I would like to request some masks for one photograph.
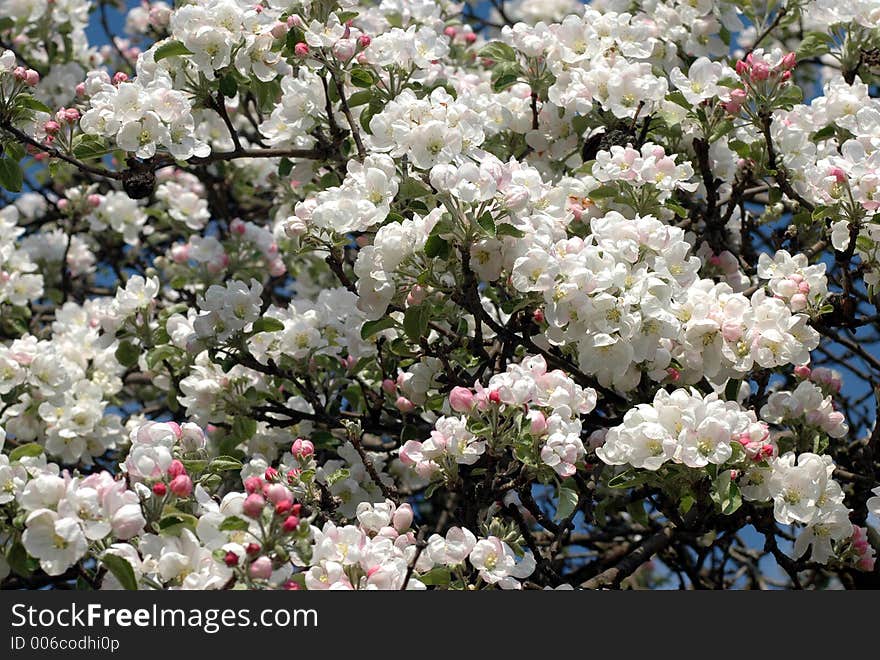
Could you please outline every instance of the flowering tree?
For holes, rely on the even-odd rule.
[[[105,0],[0,0],[0,579],[6,588],[75,584],[86,589],[425,589],[657,587],[876,587],[874,514],[880,513],[880,428],[875,423],[873,388],[880,380],[876,305],[880,268],[880,101],[871,93],[880,51],[880,5],[875,1],[773,0],[767,3],[495,0],[491,9],[439,0],[198,0],[175,7],[146,0],[126,13],[125,39],[113,34]],[[107,31],[107,43],[96,48],[85,38],[90,16]]]

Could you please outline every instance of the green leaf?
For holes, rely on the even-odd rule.
[[[159,533],[164,536],[179,536],[183,529],[189,529],[194,532],[198,521],[196,517],[192,515],[178,512],[163,516],[158,522]]]
[[[725,399],[728,401],[736,401],[740,389],[741,381],[736,379],[729,379],[725,387]]]
[[[339,481],[341,481],[350,478],[350,471],[345,468],[341,468],[326,476],[326,480],[327,486],[330,487]]]
[[[120,364],[128,368],[135,366],[138,362],[138,359],[140,355],[140,349],[129,341],[125,340],[120,342],[115,352],[115,357]]]
[[[22,94],[17,97],[17,102],[20,107],[35,111],[46,113],[51,115],[53,111],[46,104],[31,96],[26,94]]]
[[[349,107],[357,107],[368,103],[372,100],[374,91],[367,89],[353,93],[349,98],[348,103]]]
[[[249,417],[241,416],[236,416],[232,425],[232,434],[241,441],[249,439],[255,434],[257,427],[257,422]]]
[[[399,184],[397,198],[401,200],[417,199],[427,196],[432,192],[427,187],[415,178],[409,177]]]
[[[219,90],[226,98],[232,98],[236,96],[238,90],[238,86],[234,75],[230,73],[222,77],[219,82]]]
[[[578,502],[578,494],[575,489],[563,486],[558,487],[558,498],[556,511],[553,518],[558,521],[568,518],[576,509]]]
[[[22,577],[29,577],[38,566],[38,562],[29,557],[28,553],[20,542],[16,542],[10,548],[6,555],[6,559],[11,570],[16,574]]]
[[[209,461],[204,459],[181,459],[181,461],[188,473],[200,474],[207,468]]]
[[[799,44],[796,52],[797,60],[802,60],[816,57],[827,54],[835,44],[833,37],[831,35],[821,32],[807,32]]]
[[[236,471],[241,470],[243,466],[241,461],[231,456],[219,456],[211,461],[207,468],[211,472]]]
[[[522,69],[517,63],[502,63],[493,67],[491,77],[492,89],[496,94],[507,89],[517,83],[522,75]]]
[[[253,334],[256,334],[264,332],[278,332],[284,330],[284,325],[282,321],[271,317],[262,317],[253,323]]]
[[[525,232],[508,223],[503,223],[496,226],[495,231],[496,236],[508,236],[516,238],[522,238],[525,236]]]
[[[9,158],[0,158],[0,186],[12,192],[20,192],[23,184],[23,173],[18,163]]]
[[[589,192],[588,197],[592,200],[617,197],[619,193],[618,187],[614,185],[603,185]]]
[[[285,177],[289,176],[293,168],[293,161],[286,157],[283,157],[279,163],[278,172],[279,177]]]
[[[163,361],[172,358],[177,357],[179,351],[176,347],[169,345],[163,345],[155,348],[148,352],[146,359],[146,362],[149,369],[153,369],[159,364],[163,363]]]
[[[444,259],[448,257],[451,251],[448,241],[437,235],[431,234],[426,241],[424,249],[426,255],[430,258],[434,258],[438,257]]]
[[[396,322],[390,317],[387,316],[373,321],[367,321],[362,325],[360,334],[362,339],[366,340],[377,333],[395,326]]]
[[[638,472],[634,469],[629,469],[611,478],[608,483],[608,488],[619,489],[629,488],[640,485],[645,483],[651,479],[651,474],[643,472]]]
[[[228,516],[218,527],[219,531],[247,531],[249,528],[249,523],[240,517],[234,516]]]
[[[112,553],[106,552],[101,556],[101,561],[116,578],[124,589],[134,591],[138,590],[138,582],[132,567],[130,563],[122,557]]]
[[[418,305],[407,308],[404,314],[403,326],[406,336],[413,342],[418,343],[426,333],[428,322],[428,316],[424,305]]]
[[[372,88],[376,81],[373,73],[364,68],[356,67],[351,70],[350,75],[351,82],[354,86],[362,88]]]
[[[803,99],[803,91],[796,85],[790,84],[782,90],[782,92],[775,97],[775,106],[787,109],[791,109],[792,106],[802,103]]]
[[[169,57],[176,56],[189,55],[194,54],[190,50],[179,41],[175,40],[166,41],[154,51],[154,61],[157,62]]]
[[[433,569],[422,575],[414,576],[415,577],[424,584],[428,586],[443,586],[448,585],[451,581],[451,573],[449,568],[445,566],[441,566]]]
[[[692,109],[692,105],[688,102],[686,98],[682,92],[678,90],[674,90],[667,95],[666,99],[688,110]]]
[[[716,127],[709,138],[709,143],[714,143],[735,129],[732,121],[728,120],[724,120]]]
[[[811,134],[810,139],[811,142],[815,142],[822,141],[826,140],[835,136],[837,127],[832,123],[815,132]]]
[[[28,443],[14,448],[9,455],[9,461],[10,463],[18,461],[23,458],[28,457],[35,457],[41,455],[44,451],[43,447],[37,443]]]
[[[731,475],[730,470],[723,469],[714,483],[714,487],[711,496],[713,500],[719,507],[722,514],[727,515],[731,515],[742,506],[742,499],[740,491],[737,485],[731,479]]]
[[[482,48],[478,53],[478,57],[500,63],[505,62],[516,62],[516,52],[512,47],[505,43],[500,41],[492,41]]]
[[[73,139],[73,153],[79,160],[85,160],[102,157],[108,153],[107,147],[103,139],[94,135],[82,134]]]
[[[496,228],[494,220],[490,211],[485,211],[477,220],[478,225],[491,237],[496,236]]]
[[[627,511],[634,521],[646,527],[649,526],[650,521],[643,501],[636,501],[634,502],[630,502],[627,506]]]

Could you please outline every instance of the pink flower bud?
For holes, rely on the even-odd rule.
[[[782,60],[781,65],[784,69],[789,70],[795,67],[796,63],[796,52],[789,52],[784,56]]]
[[[184,466],[180,460],[174,459],[171,463],[168,469],[168,474],[172,479],[178,476],[186,474],[186,470]]]
[[[540,411],[536,410],[532,410],[527,414],[530,421],[530,432],[532,436],[537,437],[541,436],[547,431],[548,425],[545,415]]]
[[[345,38],[338,41],[333,45],[333,53],[340,61],[347,61],[355,54],[356,44],[352,39]]]
[[[454,38],[457,32],[456,28],[453,26],[447,26],[444,30],[443,32],[447,37]]]
[[[805,365],[799,365],[794,368],[794,374],[798,377],[804,379],[808,379],[811,374],[811,370],[809,366]]]
[[[837,167],[831,167],[828,171],[828,176],[834,177],[836,183],[840,184],[844,183],[847,179],[846,173],[841,168]]]
[[[287,33],[289,29],[287,24],[283,22],[278,22],[271,28],[270,32],[273,37],[277,39],[283,38]]]
[[[392,516],[392,525],[396,531],[402,533],[408,529],[409,529],[413,521],[413,511],[411,505],[407,503],[403,503],[397,508]]]
[[[112,82],[114,85],[118,85],[122,83],[126,82],[130,79],[126,73],[120,71],[115,73],[112,78]]]
[[[292,502],[289,500],[284,500],[275,504],[275,514],[278,516],[283,517],[287,515],[291,511],[292,507]]]
[[[738,75],[743,76],[748,70],[748,64],[742,60],[738,60],[735,66],[735,69]]]
[[[234,218],[230,223],[229,227],[231,232],[239,236],[243,236],[246,232],[247,229],[245,223],[239,218]]]
[[[492,390],[489,394],[489,401],[495,404],[499,404],[501,401],[500,395],[498,391],[496,390]]]
[[[751,80],[755,82],[765,81],[770,77],[770,69],[764,62],[757,62],[752,65],[750,72]]]
[[[273,467],[270,467],[265,470],[263,478],[267,481],[274,481],[278,479],[279,473],[277,469]]]
[[[790,302],[791,309],[794,311],[800,311],[804,309],[808,306],[808,302],[806,296],[801,293],[797,293],[791,297]]]
[[[392,380],[387,378],[382,381],[381,387],[384,392],[390,395],[396,394],[397,388],[397,384]]]
[[[186,263],[189,259],[189,244],[176,244],[171,249],[171,257],[174,262],[178,264]]]
[[[545,319],[545,315],[542,309],[535,309],[533,313],[533,320],[538,324],[543,323]]]
[[[61,198],[57,203],[57,207],[62,211],[66,211],[69,206],[69,200],[65,198]]]
[[[406,300],[409,305],[416,305],[421,304],[424,300],[426,296],[426,292],[424,288],[419,285],[414,285],[410,291],[408,295]]]
[[[298,438],[294,442],[291,451],[293,455],[301,460],[305,459],[313,455],[315,450],[314,445],[310,440]]]
[[[294,48],[294,52],[297,57],[306,57],[309,53],[309,48],[307,44],[303,42],[298,42]]]
[[[13,70],[13,77],[17,80],[21,81],[25,81],[27,76],[27,69],[22,66],[16,66]]]
[[[62,111],[65,120],[70,123],[76,122],[80,117],[79,111],[75,108],[67,108]]]
[[[224,562],[226,566],[231,568],[237,566],[239,562],[239,558],[237,554],[229,550],[224,557]]]
[[[463,413],[467,413],[471,411],[474,405],[473,392],[469,389],[464,387],[456,386],[449,392],[449,400],[451,408],[456,412]]]
[[[681,373],[677,368],[669,367],[666,371],[667,374],[672,381],[672,382],[676,382],[681,378]]]
[[[262,556],[253,561],[249,568],[249,574],[251,578],[265,580],[270,578],[272,573],[272,562],[267,556]]]
[[[372,40],[369,35],[364,34],[359,37],[358,42],[361,48],[366,48],[370,45]]]
[[[86,92],[85,83],[80,83],[76,85],[75,90],[76,95],[81,97],[86,95]]]
[[[185,474],[181,474],[173,479],[170,483],[170,489],[176,496],[185,498],[190,496],[193,490],[193,483],[190,477]]]
[[[407,398],[403,396],[399,396],[396,401],[395,405],[400,412],[407,413],[412,411],[415,407],[412,401]]]
[[[282,526],[285,532],[291,533],[297,530],[299,526],[300,521],[297,516],[291,515],[286,518],[283,523]]]
[[[40,79],[40,74],[36,71],[32,69],[28,69],[26,72],[25,82],[27,86],[34,87],[39,83]]]
[[[269,262],[268,267],[269,273],[271,277],[280,277],[284,275],[287,271],[286,266],[282,259],[275,259]]]
[[[262,512],[265,506],[265,499],[260,495],[256,493],[251,493],[245,500],[242,506],[242,510],[245,515],[252,518],[258,518]]]
[[[60,124],[53,120],[49,120],[45,122],[43,127],[45,132],[50,135],[57,133],[60,129]]]
[[[152,488],[152,492],[159,497],[164,497],[167,492],[167,488],[164,482],[159,482],[154,484]]]
[[[267,497],[269,501],[276,505],[282,502],[288,502],[292,503],[293,496],[286,486],[280,483],[275,483],[268,488]]]
[[[247,544],[245,548],[246,553],[250,556],[256,555],[262,550],[259,544],[252,542]]]

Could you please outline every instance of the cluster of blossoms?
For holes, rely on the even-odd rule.
[[[116,540],[128,540],[142,533],[146,521],[142,513],[138,495],[127,487],[125,480],[114,479],[106,470],[83,477],[71,475],[68,471],[60,471],[57,464],[47,463],[45,454],[32,451],[12,460],[6,455],[0,456],[0,504],[16,503],[24,517],[24,529],[21,535],[21,544],[30,556],[39,561],[40,567],[51,576],[60,575],[85,556],[92,544],[106,544]],[[0,577],[6,577],[10,567],[3,561],[0,565]],[[0,450],[6,433],[0,427]]]
[[[793,256],[784,250],[780,250],[772,257],[766,253],[759,255],[757,271],[758,277],[768,281],[766,285],[773,294],[787,303],[793,312],[799,312],[811,307],[818,307],[827,297],[827,279],[825,275],[826,267],[824,263],[810,265],[805,255],[800,254]]]
[[[781,391],[772,393],[760,413],[762,418],[771,423],[778,424],[795,424],[816,427],[832,438],[841,438],[846,436],[849,431],[844,415],[834,409],[832,396],[826,396],[822,390],[810,381],[802,380],[794,391]]]
[[[115,345],[106,346],[99,337],[100,325],[104,310],[100,301],[92,301],[80,306],[72,302],[65,303],[57,312],[51,340],[42,340],[28,334],[0,348],[0,391],[9,403],[0,415],[0,423],[21,442],[39,442],[50,456],[57,457],[69,464],[84,463],[88,465],[114,447],[124,437],[119,415],[110,413],[109,399],[121,390],[123,368],[115,357]]]
[[[140,158],[148,158],[156,154],[158,148],[162,147],[176,158],[187,159],[197,155],[206,156],[210,150],[207,144],[194,138],[195,126],[189,98],[185,93],[174,88],[170,76],[157,67],[151,76],[138,75],[134,82],[126,80],[124,74],[111,80],[108,75],[91,77],[83,86],[82,93],[88,97],[89,107],[80,120],[81,129],[86,133],[113,139],[120,149],[134,153]]]
[[[430,438],[422,442],[410,440],[400,450],[400,460],[424,477],[430,477],[439,472],[455,474],[455,464],[472,465],[487,451],[498,451],[499,430],[511,424],[515,435],[526,434],[523,441],[516,437],[513,441],[525,461],[537,466],[536,458],[562,478],[573,476],[586,451],[580,437],[582,428],[580,416],[591,412],[596,406],[597,395],[594,389],[581,387],[560,370],[548,370],[543,356],[533,356],[524,358],[521,364],[509,366],[505,372],[492,376],[485,388],[477,382],[473,389],[454,387],[449,394],[449,407],[461,417],[442,416],[436,422]]]
[[[833,438],[841,438],[848,430],[841,414],[831,411],[830,397],[823,399],[819,389],[807,381],[802,381],[795,392],[778,392],[771,395],[768,404],[760,411],[763,421],[734,401],[724,401],[714,394],[704,396],[695,390],[658,391],[652,404],[640,404],[627,412],[621,425],[595,433],[596,454],[605,464],[630,466],[656,472],[668,463],[679,464],[693,470],[702,470],[711,465],[730,469],[721,473],[727,487],[736,484],[744,499],[756,502],[772,502],[775,521],[785,525],[799,523],[805,526],[795,542],[794,557],[799,558],[812,545],[811,560],[825,563],[835,554],[834,543],[849,539],[853,531],[841,486],[831,478],[835,466],[830,456],[806,452],[798,454],[792,451],[780,455],[776,439],[772,437],[767,423],[797,422],[810,425]]]
[[[537,292],[542,295],[549,342],[576,346],[580,369],[596,376],[602,384],[626,390],[637,386],[643,370],[657,381],[667,378],[689,384],[705,377],[720,384],[729,377],[739,377],[755,368],[806,363],[819,338],[803,314],[794,314],[781,299],[768,297],[761,289],[748,298],[733,291],[729,285],[699,278],[700,259],[692,255],[684,231],[650,216],[627,219],[615,211],[590,221],[591,235],[586,239],[568,238],[549,245],[536,241],[513,265],[511,281],[515,289],[524,293]],[[824,290],[823,275],[816,291]]]
[[[530,551],[519,557],[505,541],[495,536],[478,538],[466,528],[452,527],[442,536],[436,533],[430,537],[424,550],[417,555],[416,535],[412,530],[413,512],[409,505],[396,506],[390,501],[375,504],[361,503],[356,512],[357,525],[338,526],[329,521],[320,529],[315,528],[310,565],[305,575],[305,585],[309,590],[392,589],[425,589],[425,584],[419,580],[419,576],[439,569],[449,573],[463,570],[467,562],[485,583],[504,589],[521,589],[520,580],[529,576],[535,568],[535,561]],[[406,581],[411,565],[414,569],[410,580]]]
[[[626,413],[622,424],[607,430],[603,439],[597,436],[596,441],[603,443],[595,452],[608,465],[626,465],[649,470],[657,470],[670,461],[694,469],[705,468],[708,464],[723,465],[734,456],[734,443],[740,444],[752,460],[762,460],[775,454],[776,449],[771,439],[767,425],[759,421],[753,411],[745,410],[734,401],[725,401],[714,394],[703,396],[697,390],[677,389],[671,393],[660,389],[650,404],[640,404]]]
[[[615,182],[624,182],[637,189],[647,185],[654,186],[658,191],[657,199],[661,202],[668,200],[675,189],[695,192],[699,184],[690,181],[694,173],[691,163],[676,164],[675,156],[667,156],[662,146],[649,143],[643,145],[639,151],[631,147],[612,146],[611,150],[598,152],[595,162],[591,169],[592,176],[598,181],[604,183]]]
[[[24,229],[18,226],[20,214],[18,207],[10,205],[0,209],[0,305],[24,306],[30,301],[38,299],[43,293],[43,276],[36,272],[37,267],[29,252],[15,241],[24,233]]]

